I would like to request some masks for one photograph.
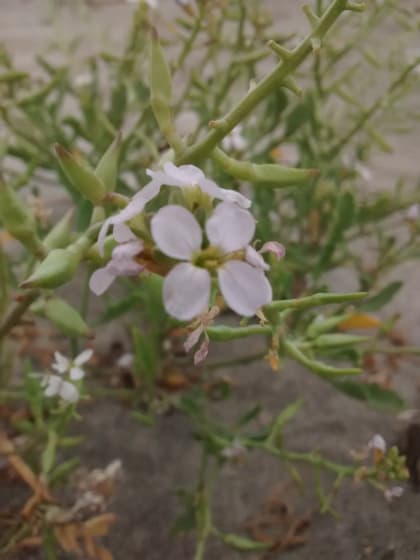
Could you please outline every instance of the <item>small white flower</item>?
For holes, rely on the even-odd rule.
[[[138,5],[140,1],[144,3],[153,9],[158,9],[158,0],[126,0],[126,3],[129,4],[134,4]]]
[[[255,232],[255,220],[249,212],[229,202],[222,202],[215,209],[206,223],[205,230],[210,247],[202,252],[203,233],[199,224],[193,215],[183,207],[175,205],[169,205],[162,208],[156,213],[151,222],[152,236],[159,250],[169,257],[183,261],[174,267],[165,278],[163,288],[163,299],[166,311],[172,316],[184,322],[200,316],[209,304],[211,285],[211,276],[205,265],[216,272],[220,290],[228,306],[240,315],[249,317],[272,299],[272,288],[262,270],[254,267],[233,254],[238,251],[244,251],[249,244]]]
[[[134,257],[138,255],[143,249],[143,242],[137,238],[125,224],[118,224],[114,229],[114,237],[120,244],[113,249],[111,259],[106,266],[96,270],[92,275],[89,282],[89,286],[92,292],[99,296],[105,292],[115,280],[118,276],[137,276],[144,270],[143,266],[135,261]]]
[[[419,220],[420,216],[420,204],[413,204],[407,209],[406,214],[406,219],[409,221],[413,222]]]
[[[384,491],[384,495],[385,499],[389,502],[392,502],[395,498],[399,498],[403,495],[404,491],[404,488],[400,486],[394,486],[390,488],[388,488]]]
[[[354,169],[359,176],[366,182],[368,183],[372,181],[372,172],[370,168],[364,164],[359,161],[357,161],[354,165]]]
[[[242,125],[238,125],[222,140],[222,146],[224,150],[229,151],[243,152],[247,146],[247,141],[242,133]]]
[[[222,454],[223,457],[229,460],[236,462],[243,457],[246,453],[246,449],[239,441],[235,439],[232,443],[232,445],[223,449]]]
[[[78,402],[77,401],[79,397],[79,392],[76,386],[72,383],[63,379],[63,378],[58,375],[52,374],[42,376],[41,384],[44,390],[45,396],[50,397],[58,396],[64,400],[70,403]]]
[[[105,221],[99,233],[98,240],[99,253],[103,254],[103,249],[104,243],[109,227],[124,224],[132,219],[143,211],[147,203],[156,197],[159,193],[162,186],[164,185],[186,189],[198,188],[212,199],[216,199],[235,203],[244,208],[249,208],[251,205],[251,201],[240,193],[232,190],[221,188],[214,182],[206,177],[200,169],[192,165],[184,165],[177,167],[171,161],[164,164],[163,171],[155,171],[147,170],[147,174],[153,179],[148,184],[135,195],[124,209],[116,215],[109,218]]]
[[[300,157],[298,145],[289,142],[285,142],[280,145],[271,152],[272,156],[279,162],[292,167],[296,166],[299,162]]]
[[[84,377],[85,373],[82,367],[84,364],[90,360],[93,354],[93,349],[86,349],[77,356],[74,360],[70,360],[59,352],[56,351],[54,354],[55,361],[52,365],[52,369],[53,369],[58,373],[63,375],[67,373],[72,381],[76,381],[81,379]],[[54,380],[52,384],[56,383]],[[52,377],[58,377],[53,375]]]
[[[134,355],[131,353],[123,353],[118,359],[116,363],[116,364],[118,368],[127,370],[131,369],[134,363]]]
[[[387,448],[385,440],[382,435],[378,434],[375,434],[368,443],[368,447],[369,449],[374,451],[376,450],[382,453],[385,453]]]

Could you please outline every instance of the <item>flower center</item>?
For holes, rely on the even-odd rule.
[[[214,271],[221,265],[223,256],[221,250],[217,247],[211,245],[206,248],[200,251],[193,255],[192,262],[195,266],[209,270]]]

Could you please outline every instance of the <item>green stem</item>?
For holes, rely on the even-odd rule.
[[[288,309],[303,309],[314,306],[323,305],[355,302],[364,298],[368,295],[367,292],[356,292],[354,293],[339,294],[329,293],[320,293],[305,297],[293,299],[274,301],[264,307],[264,310],[269,311],[282,311]]]
[[[209,155],[219,142],[240,122],[255,109],[258,104],[273,90],[283,84],[292,73],[307,57],[312,51],[312,39],[322,39],[338,18],[349,7],[348,0],[333,0],[310,34],[305,38],[298,48],[293,51],[250,91],[239,102],[224,118],[214,123],[214,127],[203,140],[186,149],[177,159],[176,164],[196,163]]]
[[[21,297],[23,299],[13,306],[11,308],[3,320],[0,324],[0,340],[7,335],[7,334],[19,321],[22,316],[33,302],[39,297],[40,293],[38,290],[31,290]]]

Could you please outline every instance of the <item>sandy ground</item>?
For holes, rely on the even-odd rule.
[[[128,409],[113,402],[101,402],[86,409],[79,430],[86,438],[81,447],[82,460],[92,467],[105,465],[116,458],[122,458],[125,474],[113,509],[117,512],[118,522],[108,542],[117,560],[131,560],[136,558],[185,560],[193,557],[191,539],[170,536],[169,530],[177,510],[174,488],[191,485],[198,463],[197,447],[190,437],[190,427],[183,417],[176,415],[161,418],[155,426],[146,429],[133,420]],[[288,430],[288,444],[297,451],[318,448],[336,460],[349,460],[349,450],[360,447],[377,431],[392,441],[399,427],[393,416],[376,412],[338,394],[321,380],[289,362],[281,374],[274,374],[264,365],[239,367],[227,372],[238,384],[228,407],[216,405],[213,412],[224,417],[237,414],[259,401],[267,415],[273,415],[292,400],[303,394],[305,400],[304,409]],[[308,535],[308,545],[293,551],[271,556],[295,560],[341,559],[346,560],[418,560],[420,556],[420,535],[418,527],[419,496],[408,487],[403,497],[389,506],[378,492],[347,482],[334,502],[339,518],[314,513]],[[31,68],[33,54],[49,39],[89,28],[91,39],[86,46],[87,50],[106,32],[108,41],[117,43],[126,31],[132,7],[121,3],[96,0],[101,9],[84,13],[78,1],[66,2],[52,25],[50,16],[52,0],[1,0],[0,38],[11,50],[20,66]],[[275,459],[252,453],[239,468],[227,467],[222,473],[215,496],[214,509],[219,528],[238,533],[248,518],[255,514],[263,501],[280,487],[287,475]],[[407,178],[413,179],[419,176],[418,157],[419,129],[403,139],[394,140],[394,154],[376,157],[374,187],[393,184],[391,179],[403,170]],[[385,312],[389,314],[396,309],[403,312],[402,326],[412,344],[419,344],[420,305],[418,297],[419,265],[408,264],[395,274],[406,282],[405,288]],[[271,4],[281,28],[303,30],[306,24],[299,11],[299,2],[292,0],[273,0]],[[399,384],[411,407],[419,405],[416,365],[407,363],[399,374]],[[316,509],[316,500],[311,489],[313,476],[309,470],[303,470],[307,491],[302,495],[286,492],[284,500],[295,504],[298,513]],[[236,560],[241,556],[210,542],[208,560]],[[344,270],[331,279],[339,290],[351,289],[351,279]],[[174,0],[161,0],[168,20],[176,9]],[[236,344],[232,352],[241,351],[241,344]]]

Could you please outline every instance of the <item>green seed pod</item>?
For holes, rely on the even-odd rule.
[[[121,142],[122,138],[121,133],[118,133],[116,137],[99,162],[95,170],[95,175],[105,186],[107,192],[111,192],[115,189],[118,170],[118,164],[121,148]]]
[[[90,337],[92,334],[88,326],[83,319],[78,311],[71,306],[64,300],[57,298],[51,298],[46,301],[43,312],[44,317],[54,323],[66,336],[81,337]]]
[[[59,144],[55,144],[55,151],[61,167],[67,177],[72,184],[83,196],[94,204],[99,204],[103,199],[107,191],[103,183],[87,165],[81,158],[72,153]]]
[[[66,283],[72,279],[76,271],[82,256],[78,255],[66,249],[53,249],[40,264],[29,278],[21,284],[21,288],[56,288]]]
[[[316,317],[314,321],[309,325],[306,331],[306,335],[310,338],[314,338],[322,334],[327,333],[331,331],[344,321],[348,319],[352,315],[348,314],[344,314],[335,316],[331,317],[323,318]]]
[[[332,333],[318,336],[315,340],[312,341],[312,346],[319,349],[334,348],[346,347],[363,343],[370,341],[371,337],[357,335],[337,333]]]
[[[43,241],[45,247],[49,252],[53,249],[61,248],[69,245],[71,237],[71,226],[73,215],[73,210],[71,209],[65,214],[49,232],[46,236]]]
[[[0,220],[5,228],[11,235],[17,239],[31,252],[37,255],[41,255],[45,252],[43,246],[37,235],[35,220],[14,191],[14,190],[0,181]]]

